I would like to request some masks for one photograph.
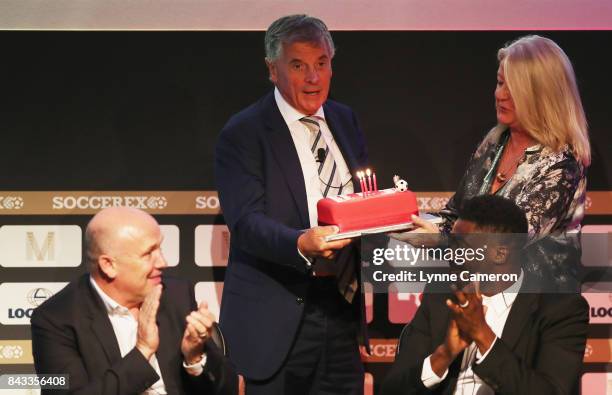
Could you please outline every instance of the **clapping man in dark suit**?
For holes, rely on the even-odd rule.
[[[246,380],[247,394],[362,394],[363,372],[357,342],[362,295],[358,290],[358,258],[355,245],[348,240],[326,242],[324,236],[337,232],[334,226],[317,227],[317,201],[323,197],[358,192],[359,184],[352,175],[368,163],[363,134],[351,109],[344,105],[328,99],[335,45],[328,30],[321,20],[305,15],[291,15],[276,20],[268,29],[265,36],[266,62],[275,90],[232,117],[222,130],[216,148],[216,180],[224,216],[231,233],[231,251],[225,278],[220,323],[230,345],[230,357]]]
[[[140,210],[128,208],[109,208],[97,213],[88,225],[86,232],[87,259],[91,272],[71,283],[36,309],[31,320],[34,361],[38,374],[66,374],[69,378],[69,389],[66,393],[87,395],[106,394],[111,395],[152,394],[234,394],[237,390],[237,376],[212,341],[214,319],[205,302],[196,307],[193,289],[189,283],[161,276],[167,265],[161,251],[162,235],[159,226],[153,217]]]
[[[537,294],[538,285],[521,269],[521,248],[527,232],[527,222],[524,213],[510,200],[491,195],[484,195],[466,201],[454,226],[451,240],[459,240],[475,248],[487,245],[483,261],[466,263],[464,269],[476,273],[516,275],[517,281],[505,281],[504,277],[480,285],[468,284],[464,288],[435,293],[426,291],[421,304],[413,320],[402,332],[395,361],[382,386],[382,395],[399,394],[575,394],[580,374],[588,330],[588,305],[582,296],[575,294]]]

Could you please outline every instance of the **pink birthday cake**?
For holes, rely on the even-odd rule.
[[[319,225],[335,225],[340,228],[339,232],[345,232],[406,223],[411,221],[411,215],[418,215],[418,207],[415,193],[407,189],[407,183],[397,177],[395,179],[396,187],[382,190],[370,190],[366,192],[335,196],[322,199],[317,203],[318,219]]]

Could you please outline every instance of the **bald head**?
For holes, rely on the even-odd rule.
[[[138,209],[126,207],[114,207],[105,209],[96,214],[90,221],[86,230],[86,244],[88,260],[92,265],[93,270],[96,265],[99,254],[107,254],[112,255],[121,254],[128,243],[141,235],[144,230],[152,228],[159,228],[156,220],[149,214]]]
[[[86,230],[86,243],[87,255],[92,276],[108,295],[125,306],[136,305],[141,302],[154,285],[161,282],[161,271],[167,266],[161,251],[162,234],[157,221],[149,214],[138,209],[123,207],[114,207],[105,209],[96,214],[89,223]]]

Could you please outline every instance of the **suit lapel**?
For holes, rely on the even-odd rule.
[[[511,309],[502,333],[502,339],[510,348],[514,348],[518,340],[525,325],[532,316],[533,312],[537,310],[539,302],[539,295],[531,293],[519,293]]]
[[[455,391],[457,385],[458,377],[461,371],[461,365],[464,357],[465,349],[455,358],[451,364],[448,369],[449,371],[448,375],[449,381],[444,392],[446,394],[453,394]]]
[[[162,293],[162,297],[157,315],[157,323],[159,330],[159,335],[160,343],[155,355],[156,355],[166,390],[169,393],[178,393],[178,389],[176,387],[176,381],[170,370],[172,365],[171,360],[172,356],[170,352],[173,348],[180,347],[180,344],[173,344],[173,340],[171,325],[167,311],[167,305],[168,301],[165,293]]]
[[[513,305],[505,324],[502,335],[502,339],[510,348],[514,348],[521,334],[522,330],[534,311],[538,308],[539,295],[530,293],[519,293]],[[444,394],[450,394],[454,393],[461,367],[464,352],[461,352],[454,360],[449,367],[449,380],[448,385],[443,391]],[[439,337],[433,339],[433,344],[441,344],[444,340],[450,317],[450,310],[446,309],[439,318],[440,330],[436,332]]]
[[[267,129],[269,142],[272,150],[278,161],[280,170],[291,192],[298,210],[303,228],[309,228],[310,227],[304,178],[301,166],[296,149],[289,130],[275,102],[273,92],[263,99],[264,113],[264,122]]]
[[[85,284],[83,284],[85,293],[85,298],[87,301],[87,314],[90,321],[90,327],[96,339],[100,344],[107,358],[110,366],[121,359],[121,353],[112,326],[105,309],[102,301],[90,284],[89,275],[85,275],[84,280]]]
[[[89,282],[89,274],[85,276],[86,282],[84,285],[86,298],[88,307],[86,317],[91,321],[90,328],[95,335],[95,339],[100,343],[110,365],[119,361],[122,357],[111,322],[105,309],[103,303]],[[163,292],[162,297],[157,316],[157,322],[159,330],[160,344],[155,354],[159,364],[165,387],[168,393],[179,393],[176,380],[171,371],[171,360],[172,356],[170,350],[180,345],[176,344],[172,344],[173,339],[172,334],[173,334],[168,314],[166,313],[168,301]]]

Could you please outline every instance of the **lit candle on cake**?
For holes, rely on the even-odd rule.
[[[367,170],[366,168],[367,182],[367,186],[368,192],[371,192],[372,190],[371,169],[370,171],[369,167]]]
[[[362,193],[362,196],[365,192],[365,185],[364,176],[362,171],[358,171],[357,174],[357,176],[359,180]]]
[[[373,177],[374,191],[377,192],[378,192],[377,181],[375,172],[373,172]]]

